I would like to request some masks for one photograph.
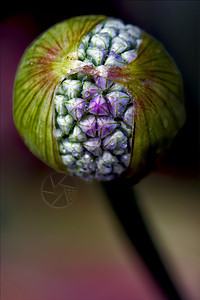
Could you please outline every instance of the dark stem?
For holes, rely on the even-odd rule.
[[[124,181],[120,180],[113,181],[104,183],[103,182],[103,186],[107,194],[109,201],[122,225],[129,239],[143,260],[156,281],[160,286],[166,296],[171,300],[181,300],[180,296],[176,290],[168,274],[157,250],[156,249],[148,231],[142,216],[135,197],[132,186]]]

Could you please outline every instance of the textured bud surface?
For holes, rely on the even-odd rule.
[[[125,171],[130,162],[131,150],[133,139],[134,115],[134,99],[128,91],[122,84],[116,83],[104,77],[96,75],[89,76],[79,72],[69,76],[58,85],[54,95],[55,111],[55,119],[56,131],[55,135],[57,139],[60,155],[68,173],[82,178],[86,180],[111,180],[115,178]],[[78,49],[78,59],[85,63],[94,67],[103,65],[108,66],[123,66],[134,59],[140,42],[141,32],[138,28],[130,25],[125,26],[122,21],[115,19],[109,19],[100,23],[87,35],[82,40]]]
[[[63,81],[57,88],[55,92],[55,123],[56,127],[55,134],[63,164],[64,164],[68,173],[88,180],[96,179],[97,180],[110,180],[115,178],[123,172],[127,167],[130,161],[131,148],[133,137],[134,99],[124,87],[124,86],[110,81],[106,83],[103,77],[99,77],[89,76],[85,77],[78,73],[69,76],[68,79]],[[71,88],[71,84],[75,88],[79,85],[78,93]],[[66,90],[66,81],[70,88]],[[123,156],[130,158],[124,161]],[[76,80],[82,76],[82,81]],[[57,104],[57,99],[59,99],[59,107]],[[71,98],[76,94],[77,97]]]

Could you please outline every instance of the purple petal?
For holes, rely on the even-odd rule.
[[[132,126],[134,125],[134,107],[132,106],[128,108],[124,115],[124,121],[127,125]]]
[[[129,41],[125,41],[125,40],[119,37],[115,37],[112,41],[111,51],[112,51],[118,54],[122,54],[121,53],[130,49],[130,45],[131,46]]]
[[[129,165],[131,157],[130,153],[126,153],[128,154],[124,154],[121,158],[121,161],[127,168]]]
[[[108,135],[103,141],[103,148],[107,150],[116,151],[119,153],[119,151],[123,153],[124,151],[127,147],[127,138],[120,130],[116,130],[113,134]]]
[[[94,97],[90,102],[88,109],[89,112],[96,115],[105,115],[105,116],[109,114],[109,110],[107,104],[107,103],[103,97],[102,95],[97,95],[99,96]]]
[[[123,58],[119,55],[112,51],[111,50],[104,64],[110,66],[118,66],[120,67],[125,65],[126,63]]]
[[[75,125],[71,134],[69,135],[68,140],[70,141],[77,142],[81,142],[87,140],[86,134],[82,132],[82,131],[78,125]]]
[[[135,59],[137,57],[137,53],[136,50],[130,50],[128,51],[127,51],[121,54],[121,57],[128,63]]]
[[[115,117],[121,116],[123,114],[130,99],[128,95],[125,93],[118,91],[113,91],[115,92],[108,93],[105,98],[106,98],[109,104],[109,107],[112,114]]]
[[[96,136],[96,120],[95,116],[90,115],[88,116],[87,116],[81,119],[78,125],[79,125],[79,126],[82,130],[82,131],[88,135],[93,137]]]
[[[103,91],[107,89],[112,85],[112,81],[109,80],[103,77],[99,76],[94,76],[95,82]]]
[[[102,150],[100,146],[101,146],[101,139],[99,138],[91,138],[89,139],[83,143],[83,146],[90,152],[96,156],[98,156],[102,154]]]
[[[82,97],[88,100],[93,98],[95,96],[101,93],[101,91],[99,87],[94,84],[90,82],[86,81],[87,82],[84,82],[83,86]]]
[[[75,120],[80,120],[84,113],[85,108],[86,100],[81,98],[74,98],[72,99],[68,101],[67,100],[66,106],[68,110],[69,114],[73,116]]]
[[[94,65],[98,66],[102,64],[104,59],[105,59],[107,52],[107,50],[101,50],[95,47],[93,48],[94,47],[89,47],[87,50],[87,57],[92,60],[93,64],[96,64]]]
[[[109,35],[107,34],[96,34],[92,36],[91,41],[92,46],[104,50],[108,49],[109,45]]]
[[[109,134],[111,134],[114,130],[116,128],[120,125],[119,124],[118,122],[113,120],[112,118],[108,117],[101,117],[97,119],[97,124],[98,136],[101,138],[103,138]]]

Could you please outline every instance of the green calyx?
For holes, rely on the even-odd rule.
[[[84,16],[82,17],[75,17],[55,25],[37,39],[28,47],[23,56],[17,71],[14,88],[14,96],[13,111],[15,124],[19,133],[27,146],[32,153],[49,165],[60,171],[65,171],[58,150],[54,135],[54,108],[53,97],[56,86],[75,68],[79,66],[78,55],[78,47],[82,38],[90,32],[94,26],[105,19],[105,16]]]
[[[150,170],[154,165],[155,161],[169,146],[171,142],[179,130],[183,125],[185,121],[184,99],[183,95],[182,80],[179,72],[173,61],[168,55],[161,44],[149,35],[144,33],[143,42],[138,52],[137,58],[122,70],[120,76],[128,79],[125,84],[128,89],[135,99],[136,104],[135,125],[134,141],[132,153],[132,159],[128,173],[128,177],[135,176],[135,180]]]

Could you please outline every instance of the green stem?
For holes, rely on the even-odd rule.
[[[141,257],[154,278],[160,286],[163,291],[167,297],[171,300],[181,300],[181,298],[173,284],[168,274],[157,250],[151,238],[138,206],[135,195],[134,195],[132,186],[126,182],[122,180],[117,180],[109,182],[103,183],[103,186],[106,192],[109,201],[130,241]]]

